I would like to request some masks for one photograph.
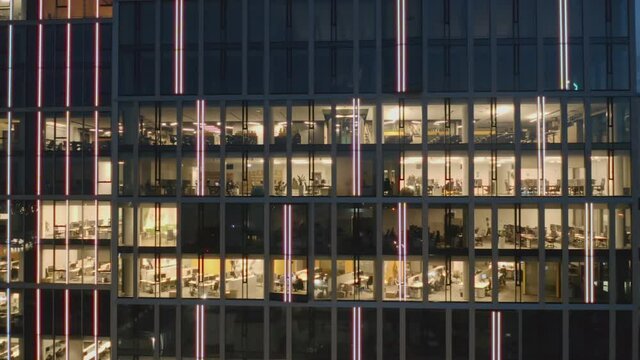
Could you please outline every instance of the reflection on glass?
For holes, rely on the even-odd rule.
[[[567,141],[570,143],[583,143],[585,140],[585,131],[584,108],[584,104],[580,101],[570,101],[567,105]]]

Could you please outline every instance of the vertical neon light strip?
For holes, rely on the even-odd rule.
[[[69,228],[70,208],[69,204],[70,186],[70,133],[70,110],[71,68],[71,11],[71,0],[67,0],[67,7],[66,42],[66,60],[65,105],[66,109],[65,114],[66,125],[65,144],[65,208],[66,214],[65,235],[65,284],[69,285]],[[69,350],[69,323],[70,297],[68,285],[64,291],[64,317],[65,359],[69,360],[70,353]]]
[[[13,24],[11,21],[8,28],[8,49],[7,88],[7,106],[9,110],[7,114],[7,128],[6,183],[6,193],[7,197],[6,204],[6,262],[7,266],[6,277],[6,283],[10,285],[11,277],[11,202],[10,198],[11,194],[11,176],[12,138],[12,100],[13,50]],[[6,332],[7,330],[6,339],[8,351],[7,358],[11,357],[12,348],[11,343],[11,292],[8,286],[6,292]],[[9,20],[13,21],[13,1],[9,0]]]
[[[594,262],[593,264],[594,250],[593,225],[593,203],[586,203],[585,206],[585,274],[584,278],[585,280],[585,289],[584,291],[585,303],[594,303]]]
[[[407,260],[407,219],[406,221],[407,213],[407,203],[398,203],[398,254],[399,271],[398,272],[398,296],[400,301],[407,301],[407,271],[408,267]]]
[[[204,149],[205,145],[205,100],[196,100],[196,158],[197,172],[198,170],[196,193],[199,197],[205,195],[205,184],[206,180],[205,175],[205,153]]]
[[[292,212],[290,203],[283,205],[283,248],[284,268],[285,274],[284,278],[283,301],[288,303],[292,301]]]
[[[502,333],[502,319],[501,312],[497,311],[492,311],[491,314],[491,360],[502,360],[502,345],[501,341]]]
[[[537,96],[537,115],[536,120],[537,142],[537,158],[538,164],[537,168],[538,176],[538,196],[542,196],[546,194],[546,113],[545,106],[546,100],[544,96]]]
[[[196,360],[200,360],[204,359],[205,354],[204,349],[204,305],[200,304],[196,306],[196,349]]]
[[[95,0],[96,13],[95,16],[94,61],[94,128],[95,132],[94,139],[94,193],[96,197],[94,201],[95,215],[94,242],[94,279],[93,302],[93,333],[94,349],[93,354],[94,358],[98,358],[98,324],[99,320],[98,313],[98,271],[99,267],[98,254],[99,230],[98,224],[99,216],[99,204],[98,199],[99,191],[99,169],[98,165],[99,153],[99,113],[98,108],[100,101],[100,27],[99,19],[100,15],[100,0]]]
[[[559,53],[560,57],[559,61],[560,79],[560,90],[570,90],[569,69],[569,51],[568,28],[568,9],[567,0],[558,0],[559,14],[559,20],[558,24],[559,28]]]
[[[175,0],[174,19],[174,94],[183,94],[183,57],[184,59],[183,50],[184,50],[183,27],[184,20],[183,13],[184,5],[183,0]]]
[[[352,360],[361,360],[361,329],[362,325],[361,316],[361,307],[353,307],[352,310]]]
[[[36,159],[36,250],[36,324],[36,358],[41,360],[41,290],[39,286],[41,273],[41,256],[40,252],[41,238],[41,185],[42,151],[42,114],[41,110],[42,106],[42,87],[43,65],[43,27],[42,23],[43,15],[43,0],[38,0],[38,16],[37,71],[37,128]]]
[[[398,93],[402,93],[406,91],[406,18],[405,0],[396,0],[396,78],[396,90]]]
[[[361,147],[360,124],[360,99],[353,99],[352,102],[352,157],[352,192],[353,196],[361,196]]]

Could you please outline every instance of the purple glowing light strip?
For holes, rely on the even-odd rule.
[[[353,196],[361,196],[361,154],[360,121],[360,99],[352,99],[352,112],[353,110],[352,119],[352,192]]]
[[[560,89],[565,90],[570,90],[569,69],[569,55],[568,24],[568,9],[567,0],[558,0],[559,14],[558,20],[559,34],[559,51],[560,57],[559,61],[560,79]]]
[[[174,94],[183,94],[183,61],[184,57],[183,50],[184,40],[183,31],[184,15],[183,17],[184,4],[184,0],[175,0],[174,19]]]
[[[502,358],[501,346],[502,326],[502,321],[501,312],[495,311],[491,311],[491,335],[492,339],[491,350],[491,360],[501,360]]]
[[[291,259],[292,253],[292,216],[291,205],[285,204],[283,207],[283,255],[285,267],[284,271],[285,273],[285,278],[283,302],[292,302],[292,257]]]
[[[396,0],[396,78],[396,91],[401,93],[406,91],[406,25],[405,18],[406,20],[405,0]]]
[[[402,302],[407,300],[407,255],[406,216],[406,211],[407,207],[406,203],[398,203],[398,227],[399,231],[398,238],[398,257],[399,269],[398,278],[399,298]]]
[[[361,360],[361,309],[360,307],[353,307],[352,310],[352,360]]]
[[[593,259],[594,255],[593,232],[593,203],[585,203],[585,225],[586,223],[585,239],[585,303],[594,303],[594,268]]]

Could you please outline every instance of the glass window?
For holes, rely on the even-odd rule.
[[[383,195],[388,196],[422,196],[422,155],[418,152],[403,152],[385,151],[384,164]]]
[[[571,196],[584,196],[586,193],[586,176],[584,151],[580,151],[570,150],[568,156],[568,195]]]
[[[584,105],[581,100],[570,100],[567,106],[567,141],[570,143],[583,143],[585,140],[585,124]]]
[[[563,237],[561,209],[559,205],[549,204],[544,204],[544,223],[545,249],[550,250],[561,250],[563,246]]]
[[[585,290],[586,283],[585,279],[588,270],[592,275],[593,282],[588,286],[592,286],[593,298],[594,303],[609,303],[609,264],[602,256],[596,256],[593,260],[592,265],[592,269],[588,269],[587,263],[585,261],[584,257],[570,259],[568,279],[569,283],[569,302],[574,303],[583,303],[588,300],[585,296],[586,288]]]
[[[615,221],[615,247],[618,249],[630,249],[632,244],[631,227],[632,216],[631,207],[628,205],[618,205],[615,210],[616,214]]]
[[[541,153],[535,153],[532,151],[523,151],[521,162],[521,194],[524,196],[559,196],[562,192],[562,158],[559,151],[548,151]],[[542,153],[544,157],[540,158]]]
[[[468,115],[466,104],[452,104],[450,99],[445,99],[444,103],[438,104],[429,103],[427,114],[427,140],[430,144],[437,143],[445,143],[450,144],[467,143],[468,123],[467,119]]]
[[[155,254],[155,255],[142,254],[139,259],[138,278],[138,296],[143,297],[155,297],[174,298],[176,297],[178,277],[177,265],[175,256]]]
[[[281,300],[286,288],[290,287],[290,292],[294,298],[298,295],[307,295],[308,289],[308,277],[309,277],[306,257],[295,256],[291,259],[289,267],[290,271],[288,275],[286,272],[286,261],[280,255],[272,260],[272,275],[271,294],[280,294],[276,297],[271,298]],[[316,274],[320,280],[322,275],[314,270],[313,278],[316,279]]]
[[[538,302],[538,296],[539,292],[538,287],[539,283],[538,266],[538,261],[528,259],[516,261],[511,261],[506,258],[499,260],[497,266],[499,302]]]
[[[291,180],[293,196],[329,196],[332,192],[331,180],[332,178],[332,161],[331,157],[325,154],[319,154],[315,152],[310,152],[308,156],[303,157],[299,156],[294,156],[291,161],[292,165],[292,176]]]
[[[220,259],[207,255],[183,254],[181,263],[182,265],[181,275],[182,293],[182,298],[199,298],[203,299],[212,298],[220,298]]]
[[[138,246],[176,246],[177,232],[177,209],[175,204],[159,203],[153,204],[140,204],[138,211]]]
[[[265,196],[264,181],[264,158],[257,153],[245,153],[240,158],[231,154],[225,158],[225,191],[227,196]]]
[[[333,294],[333,289],[332,285],[333,273],[332,261],[330,258],[322,257],[316,257],[315,261],[314,270],[314,274],[315,272],[313,287],[314,285],[314,300],[330,300]]]
[[[499,152],[491,152],[477,151],[474,160],[474,169],[475,173],[474,182],[474,194],[477,196],[513,196],[515,185],[515,158],[512,153],[503,151]]]
[[[592,194],[595,196],[629,196],[631,193],[631,161],[628,151],[599,150],[592,152],[591,159],[591,172]]]
[[[292,132],[292,142],[293,146],[299,145],[318,144],[331,144],[331,106],[328,105],[316,104],[311,100],[308,105],[294,105],[292,108],[292,118],[291,122]]]
[[[354,126],[358,126],[360,144],[374,144],[375,140],[376,122],[375,105],[370,105],[363,103],[359,103],[359,116],[355,120],[354,113],[354,105],[337,105],[335,111],[336,133],[338,144],[352,144],[354,135],[353,130]]]
[[[264,299],[264,260],[260,258],[250,257],[237,257],[229,256],[225,261],[225,297],[231,299]]]
[[[434,256],[429,256],[427,273],[428,295],[430,302],[451,302],[459,301],[463,302],[468,300],[468,291],[469,277],[468,262],[463,259],[451,259],[450,257]]]
[[[406,250],[409,255],[422,255],[422,212],[421,205],[417,204],[406,204],[402,203],[406,208],[406,218],[402,220],[407,231],[406,236],[407,246]],[[400,220],[398,212],[398,204],[383,204],[383,235],[382,239],[383,251],[384,255],[398,255],[398,238],[400,227]]]
[[[287,157],[279,156],[279,154],[272,154],[270,160],[270,166],[269,166],[272,185],[269,193],[273,196],[283,196],[287,195],[288,189],[287,161]]]
[[[419,257],[410,257],[405,261],[398,261],[397,257],[393,260],[384,260],[383,269],[384,274],[383,285],[383,300],[396,300],[421,301],[423,296],[423,285],[422,262]]]
[[[430,151],[428,157],[428,165],[427,172],[428,176],[427,183],[427,195],[432,196],[464,196],[468,194],[468,184],[467,180],[468,174],[468,160],[465,153],[459,152],[450,152]]]
[[[476,302],[492,302],[492,285],[493,281],[492,262],[490,258],[484,257],[477,257],[475,261],[474,278],[473,285],[474,283],[474,297]]]
[[[592,141],[595,143],[612,143],[629,142],[630,136],[630,109],[628,99],[619,99],[607,98],[605,99],[594,99],[591,105],[590,123],[592,134]]]
[[[474,103],[474,138],[476,143],[490,143],[494,142],[501,143],[514,143],[514,105],[510,102],[503,102],[497,103],[496,101],[488,102],[479,102]]]
[[[387,104],[383,105],[383,142],[389,144],[420,144],[422,141],[422,107],[418,105],[413,105],[405,104],[402,99],[399,104]]]
[[[433,206],[428,208],[428,223],[429,245],[430,249],[467,248],[466,227],[466,217],[465,219],[466,208],[446,206],[445,207]]]
[[[374,260],[365,260],[337,259],[337,296],[338,300],[375,300],[375,296],[374,265]]]
[[[264,144],[264,119],[262,106],[249,105],[244,102],[241,106],[235,105],[227,106],[226,111],[225,138],[227,145],[251,145]]]
[[[492,209],[489,207],[476,207],[474,210],[474,247],[477,249],[488,249],[492,248]]]

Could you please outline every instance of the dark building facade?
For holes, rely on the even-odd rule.
[[[640,119],[637,18],[640,8],[633,0],[0,0],[0,358],[17,359],[457,359],[638,359],[640,334],[640,236]]]

